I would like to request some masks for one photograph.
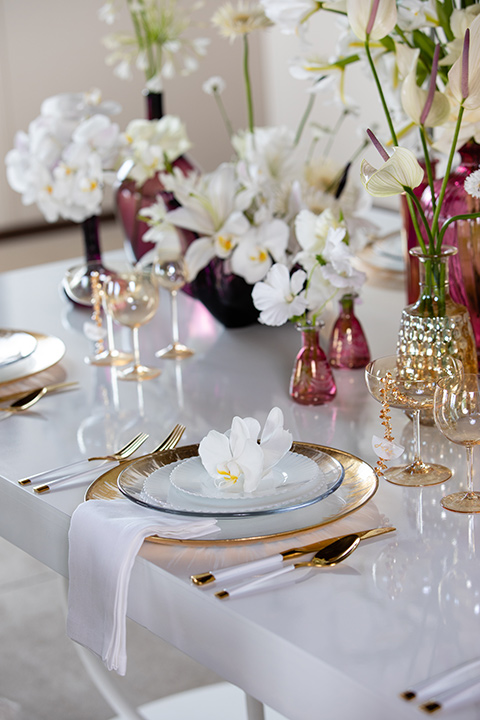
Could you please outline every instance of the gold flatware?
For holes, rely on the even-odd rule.
[[[18,399],[24,398],[31,393],[40,390],[45,389],[46,393],[54,392],[58,390],[64,389],[78,385],[78,381],[72,381],[70,382],[66,382],[58,383],[47,385],[42,388],[41,387],[35,388],[28,390],[19,391],[0,397],[0,403],[9,402]]]
[[[316,568],[322,568],[328,566],[333,566],[339,563],[348,557],[356,548],[360,542],[360,538],[358,534],[348,534],[330,543],[317,552],[311,560],[297,563],[285,566],[275,571],[266,574],[254,580],[229,590],[224,589],[214,594],[218,599],[225,599],[238,596],[246,593],[258,588],[258,586],[269,580],[293,571],[299,568],[311,567]]]
[[[186,427],[181,424],[177,424],[162,442],[149,453],[152,455],[162,451],[174,449],[178,444],[185,431]]]
[[[256,560],[225,568],[193,575],[191,577],[192,582],[198,586],[203,586],[216,581],[221,581],[228,580],[242,576],[265,572],[281,565],[283,562],[291,560],[306,554],[317,552],[323,548],[345,536],[336,536],[336,537],[319,541],[308,545],[292,548],[277,554]],[[395,527],[380,527],[368,530],[360,531],[355,533],[362,540],[370,538],[394,531]]]
[[[115,460],[129,457],[134,452],[145,442],[149,435],[144,433],[139,433],[133,438],[128,443],[113,454],[99,457],[94,459],[107,460]],[[42,482],[45,477],[67,469],[70,469],[89,462],[94,458],[87,458],[62,466],[35,474],[23,479],[17,481],[22,485],[27,485],[38,481]],[[38,479],[42,477],[42,481]]]
[[[28,394],[23,397],[18,399],[11,404],[6,407],[1,407],[0,412],[14,413],[19,412],[26,410],[39,401],[47,392],[45,388],[41,388],[41,389],[29,392]]]

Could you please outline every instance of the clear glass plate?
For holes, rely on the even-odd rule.
[[[289,487],[280,495],[272,494],[267,497],[231,499],[205,497],[192,495],[177,489],[171,482],[171,473],[186,460],[175,455],[170,456],[170,462],[166,461],[164,453],[156,457],[142,458],[126,467],[120,474],[117,481],[118,487],[124,495],[135,502],[167,513],[206,517],[213,516],[230,518],[286,512],[319,502],[337,490],[341,484],[344,476],[343,466],[338,460],[317,449],[307,457],[317,468],[317,472],[306,481]],[[198,457],[196,448],[190,457]]]
[[[37,340],[32,334],[22,331],[0,330],[0,367],[2,367],[16,362],[31,355],[35,350],[37,346]]]

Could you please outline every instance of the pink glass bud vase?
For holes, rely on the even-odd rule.
[[[326,356],[320,345],[319,336],[320,324],[314,325],[306,323],[299,323],[296,327],[302,334],[302,347],[296,358],[290,384],[290,395],[295,402],[305,405],[321,405],[333,400],[336,394],[336,387],[332,372]]]
[[[347,369],[364,368],[371,359],[368,344],[361,324],[355,314],[354,309],[356,294],[345,294],[340,300],[340,313],[334,325],[330,339],[328,354],[328,360],[332,368]]]

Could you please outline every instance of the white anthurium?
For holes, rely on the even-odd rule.
[[[350,25],[354,33],[360,40],[365,41],[368,33],[369,40],[373,41],[382,39],[388,35],[395,27],[397,20],[397,9],[396,0],[377,0],[377,9],[374,17],[372,19],[372,10],[375,5],[376,0],[347,0],[347,14]]]
[[[283,412],[275,406],[269,413],[263,429],[255,418],[244,418],[234,417],[230,430],[223,434],[212,429],[199,444],[199,455],[203,465],[219,489],[228,492],[241,492],[249,493],[272,485],[274,478],[272,471],[289,450],[292,444],[292,434],[283,428],[284,419]]]
[[[480,106],[480,15],[477,15],[470,26],[470,38],[468,56],[468,91],[466,97],[464,97],[463,82],[463,72],[464,50],[460,56],[453,65],[448,74],[448,88],[455,101],[459,104],[463,103],[463,107],[467,110],[477,110]]]
[[[404,193],[406,187],[415,188],[423,181],[424,171],[412,151],[402,147],[395,147],[390,157],[377,169],[364,159],[361,164],[361,180],[367,191],[374,197],[388,197]]]
[[[289,239],[289,226],[280,219],[274,219],[263,223],[258,227],[251,228],[240,240],[232,255],[231,264],[232,272],[244,278],[248,284],[253,284],[263,279],[272,265],[272,257],[275,262],[284,262],[286,257],[286,251]]]
[[[265,279],[255,284],[252,293],[254,305],[260,312],[259,320],[262,324],[277,326],[282,325],[291,318],[302,315],[305,311],[308,305],[305,295],[304,286],[308,275],[302,270],[295,271],[291,277],[288,269],[283,263],[275,263],[270,269]]]
[[[404,79],[413,71],[416,66],[420,52],[419,48],[412,48],[403,43],[395,42],[395,56],[398,75],[400,79]]]
[[[402,84],[401,97],[403,109],[410,119],[417,125],[421,125],[421,118],[428,96],[428,90],[418,86],[416,80],[416,67],[407,76]],[[443,125],[448,119],[450,114],[450,102],[443,92],[435,91],[432,104],[427,116],[422,124],[426,127],[435,127]]]
[[[461,57],[463,49],[463,41],[466,29],[469,27],[477,15],[480,14],[480,4],[474,4],[462,9],[457,8],[453,10],[450,19],[450,27],[455,39],[446,44],[447,55],[440,61],[440,65],[446,65],[451,66],[457,59]]]

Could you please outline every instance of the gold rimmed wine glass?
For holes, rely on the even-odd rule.
[[[156,356],[167,359],[180,359],[193,356],[195,352],[183,344],[179,341],[178,309],[177,300],[178,291],[186,284],[186,272],[184,260],[180,255],[173,259],[158,261],[154,267],[154,272],[159,284],[164,287],[169,291],[171,299],[171,309],[172,341],[169,345],[155,353]]]
[[[464,513],[475,513],[480,512],[480,492],[474,491],[473,474],[473,446],[480,444],[480,374],[465,374],[454,378],[445,378],[440,380],[435,391],[434,404],[434,417],[436,425],[445,437],[454,443],[465,447],[467,460],[467,489],[449,495],[443,498],[441,502],[446,509]]]
[[[91,356],[84,358],[87,364],[99,366],[113,366],[118,367],[126,365],[132,362],[133,358],[133,354],[116,349],[114,340],[113,319],[108,307],[105,288],[106,283],[115,276],[115,272],[109,271],[108,275],[104,275],[102,279],[97,273],[98,278],[92,277],[92,300],[95,309],[98,304],[98,315],[102,309],[106,324],[106,332],[107,346],[105,349],[103,341],[98,352]]]
[[[414,460],[409,464],[387,468],[383,474],[386,480],[394,484],[406,486],[425,486],[443,483],[451,477],[451,470],[443,465],[432,463],[426,463],[421,459],[420,440],[420,410],[424,408],[433,408],[435,386],[441,377],[454,377],[461,372],[461,364],[450,356],[446,355],[434,366],[427,362],[412,358],[411,366],[403,360],[400,364],[396,356],[387,356],[374,360],[367,365],[365,371],[366,384],[370,393],[378,402],[386,404],[391,407],[412,412],[414,447]]]
[[[117,372],[119,379],[141,381],[157,377],[161,372],[159,368],[143,366],[140,361],[139,341],[138,337],[139,327],[149,322],[154,316],[157,310],[159,302],[158,290],[149,271],[135,270],[130,272],[114,274],[105,284],[105,295],[108,309],[114,320],[120,324],[131,328],[132,332],[133,356],[133,365]]]

